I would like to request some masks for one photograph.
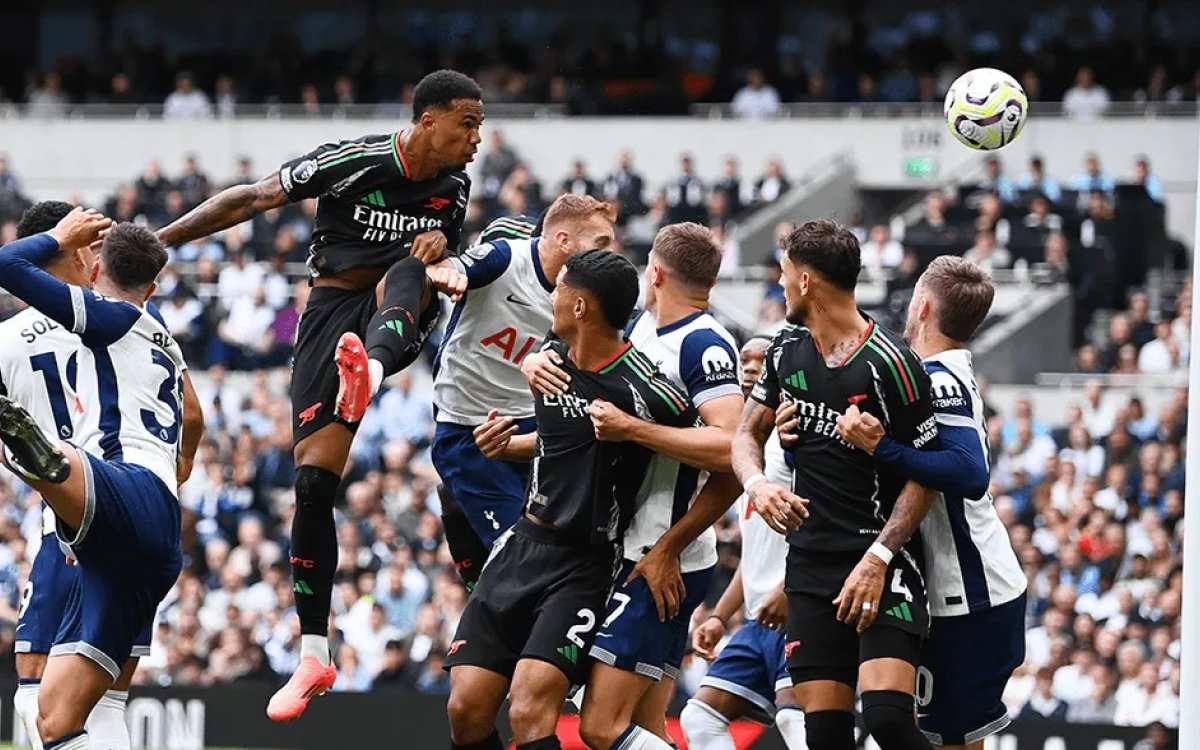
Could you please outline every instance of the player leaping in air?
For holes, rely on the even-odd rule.
[[[40,267],[94,242],[112,223],[98,214],[76,209],[49,232],[19,240],[0,251],[0,276],[6,289],[78,336],[89,358],[88,375],[95,377],[82,392],[84,414],[96,416],[76,438],[79,448],[47,435],[23,405],[0,395],[0,435],[7,464],[44,498],[55,513],[57,538],[80,564],[78,580],[45,667],[38,702],[37,732],[46,750],[79,750],[90,747],[85,724],[91,711],[112,686],[132,652],[139,634],[150,626],[157,607],[176,580],[182,565],[180,508],[177,497],[179,444],[196,447],[195,425],[181,420],[183,354],[160,319],[145,308],[168,253],[152,232],[132,224],[117,224],[108,231],[91,274],[97,293],[63,282]]]
[[[67,440],[86,437],[90,428],[85,422],[99,415],[80,412],[81,400],[78,396],[81,366],[84,381],[89,381],[90,358],[77,335],[32,306],[0,324],[0,393],[23,405],[46,434]],[[15,645],[19,682],[13,709],[22,722],[35,750],[43,748],[37,732],[38,696],[41,677],[68,604],[69,597],[78,580],[80,568],[63,554],[56,540],[54,513],[48,506],[44,509],[42,541],[22,591]],[[103,747],[128,748],[130,743],[125,717],[127,693],[139,656],[149,656],[151,630],[149,622],[133,643],[132,656],[125,664],[112,689],[103,696],[86,721],[90,739]],[[65,283],[89,289],[95,257],[92,247],[79,247],[56,254],[43,269]],[[43,201],[26,210],[18,225],[18,239],[53,230],[74,208],[60,201]],[[189,442],[181,446],[179,478],[187,477],[203,426],[198,402],[184,373],[184,433]]]
[[[1024,661],[1025,575],[987,492],[989,473],[985,414],[973,370],[971,355],[965,346],[988,314],[994,295],[993,283],[979,267],[955,255],[936,258],[917,282],[908,311],[904,337],[922,359],[931,379],[932,401],[943,451],[918,451],[887,437],[880,421],[868,413],[849,408],[837,427],[842,438],[875,457],[877,462],[942,493],[943,501],[935,503],[921,526],[926,551],[929,598],[932,614],[931,632],[922,660],[929,683],[921,694],[920,725],[933,744],[945,748],[981,750],[986,737],[1001,731],[1009,722],[1001,695],[1014,669]],[[792,409],[780,410],[784,433],[791,430]]]
[[[353,437],[365,410],[384,378],[412,364],[436,322],[440,308],[434,285],[456,298],[466,281],[450,264],[446,252],[457,251],[471,184],[463,168],[474,158],[483,116],[480,88],[468,76],[444,69],[428,75],[415,88],[412,126],[405,131],[328,144],[284,164],[280,170],[255,184],[229,187],[159,232],[165,244],[176,245],[226,229],[270,209],[303,199],[318,198],[309,263],[314,288],[298,331],[291,384],[297,475],[290,555],[301,634],[301,663],[296,673],[272,699],[267,712],[274,721],[299,718],[313,696],[326,692],[336,679],[327,639],[332,585],[337,562],[337,542],[332,508]]]

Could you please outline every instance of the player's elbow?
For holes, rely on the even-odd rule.
[[[985,466],[978,465],[973,467],[966,475],[966,485],[964,488],[964,497],[975,499],[983,497],[987,493],[990,482],[990,476]]]

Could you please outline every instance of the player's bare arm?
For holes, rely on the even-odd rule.
[[[189,374],[186,370],[183,374],[183,390],[182,437],[178,459],[177,478],[180,484],[186,481],[191,475],[196,453],[205,428],[202,408]]]
[[[159,237],[165,245],[176,246],[237,225],[263,212],[286,205],[290,201],[282,186],[278,173],[273,173],[252,184],[233,186],[218,193],[158,232]]]
[[[698,469],[713,472],[728,472],[732,471],[730,459],[732,439],[737,427],[743,402],[741,397],[733,394],[713,399],[697,407],[705,424],[690,428],[676,428],[642,420],[624,412],[608,402],[595,401],[589,409],[598,440],[615,442],[632,441],[670,458]]]
[[[692,639],[693,647],[697,655],[709,662],[716,658],[715,648],[724,636],[729,622],[744,604],[744,590],[742,584],[742,572],[740,564],[726,589],[721,596],[709,617],[694,630]]]
[[[520,435],[516,434],[518,426],[512,417],[500,417],[497,411],[492,410],[484,423],[475,428],[473,432],[477,447],[488,458],[495,460],[526,462],[532,461],[535,455],[537,438],[536,432]]]
[[[781,631],[786,627],[787,613],[787,598],[782,582],[764,603],[757,618],[758,622],[768,629]]]
[[[838,605],[838,619],[850,625],[857,620],[859,634],[874,622],[877,614],[889,564],[872,551],[868,551],[848,577],[839,595],[833,602]],[[876,541],[893,553],[899,551],[904,543],[914,534],[932,506],[936,493],[913,481],[909,481],[902,490],[884,527]]]
[[[672,525],[634,567],[625,583],[640,577],[644,578],[655,601],[660,619],[664,621],[677,615],[681,603],[686,595],[680,564],[680,556],[691,543],[721,518],[741,493],[741,486],[736,477],[729,473],[712,474],[685,515]]]
[[[431,265],[427,265],[426,276],[432,286],[450,298],[451,302],[457,303],[465,292],[468,285],[468,279],[450,260],[446,259]]]
[[[755,509],[769,526],[778,533],[785,534],[799,528],[808,515],[807,500],[768,480],[764,474],[763,446],[775,426],[775,410],[751,399],[746,403],[740,424],[733,440],[731,460],[733,471],[744,487],[747,495]]]

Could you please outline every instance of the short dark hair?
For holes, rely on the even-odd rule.
[[[803,223],[787,235],[782,244],[782,248],[794,264],[809,266],[839,289],[853,292],[861,269],[861,250],[858,240],[853,233],[833,220],[819,219]]]
[[[454,101],[463,99],[474,100],[482,100],[482,91],[478,84],[468,76],[455,70],[443,69],[431,73],[422,78],[415,88],[413,96],[413,122],[417,122],[423,113],[432,108],[448,109]]]
[[[715,284],[721,263],[722,250],[709,229],[692,221],[666,225],[660,229],[653,241],[651,252],[674,273],[689,285],[699,288],[709,289]]]
[[[568,284],[591,292],[600,302],[606,321],[612,328],[623,329],[631,318],[639,293],[638,272],[631,262],[617,253],[605,250],[593,249],[571,256],[566,262],[564,279]]]
[[[978,265],[958,256],[943,255],[933,260],[921,277],[921,282],[938,300],[935,313],[937,327],[942,334],[955,341],[966,342],[971,339],[990,311],[996,290],[990,278]]]
[[[23,213],[17,225],[17,238],[24,238],[51,230],[75,208],[67,202],[50,200],[36,203]]]
[[[112,225],[102,244],[101,254],[108,277],[120,288],[129,291],[143,290],[153,283],[168,260],[166,249],[155,233],[148,228],[128,222]]]

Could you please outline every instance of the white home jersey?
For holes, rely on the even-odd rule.
[[[697,312],[660,329],[652,313],[642,312],[631,324],[627,332],[628,340],[651,361],[666,378],[686,392],[698,409],[707,402],[725,395],[742,396],[739,359],[734,338],[708,312]],[[663,456],[654,456],[638,496],[638,509],[624,537],[625,558],[636,561],[652,547],[665,532],[687,512],[706,478],[706,473]],[[684,574],[716,565],[716,533],[710,528],[695,539],[681,554],[681,569]]]
[[[172,494],[177,494],[176,467],[181,428],[183,355],[156,310],[104,297],[89,290],[66,284],[40,268],[59,251],[58,242],[49,234],[39,234],[13,242],[0,253],[0,285],[78,336],[83,347],[90,353],[94,383],[80,390],[86,429],[76,423],[74,443],[84,450],[107,461],[136,464],[156,474]]]
[[[67,441],[73,441],[82,422],[86,417],[78,391],[81,363],[85,373],[90,369],[90,356],[76,335],[46,315],[31,307],[0,323],[0,392],[25,407],[45,433]],[[55,529],[53,512],[44,507],[43,534],[53,534]]]
[[[754,509],[747,495],[743,494],[737,502],[742,543],[741,566],[745,616],[748,621],[756,619],[766,601],[782,583],[784,579],[788,546],[786,537],[771,529]],[[785,460],[783,450],[779,442],[778,433],[773,431],[764,446],[764,473],[771,482],[790,489],[792,485],[792,473]]]
[[[435,361],[434,400],[438,421],[468,426],[483,424],[490,409],[497,409],[501,415],[522,419],[534,416],[533,399],[527,382],[520,370],[522,359],[538,349],[551,327],[553,315],[550,294],[555,284],[544,274],[538,255],[539,237],[531,240],[497,240],[468,249],[453,262],[468,277],[468,290],[455,306]]]
[[[981,498],[967,498],[944,494],[942,502],[935,503],[921,526],[926,549],[929,602],[934,617],[958,616],[984,610],[1014,600],[1026,590],[1026,578],[1010,542],[1007,531],[996,513],[991,496],[985,493]],[[955,348],[923,360],[931,381],[932,401],[944,449],[948,440],[955,440],[954,428],[974,430],[985,465],[988,459],[987,437],[983,403],[974,376],[970,351]]]

